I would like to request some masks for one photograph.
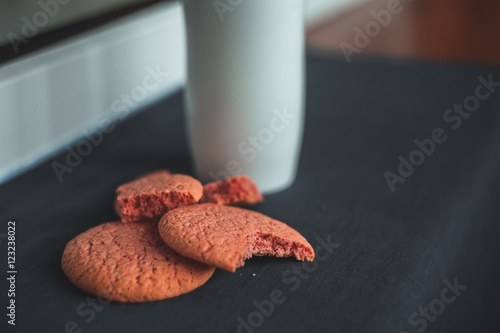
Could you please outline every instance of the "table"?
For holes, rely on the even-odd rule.
[[[500,81],[500,68],[390,59],[360,55],[350,65],[340,56],[309,52],[308,59],[306,128],[298,177],[292,188],[265,198],[265,202],[251,208],[287,223],[303,234],[314,247],[323,246],[314,264],[305,265],[290,259],[256,258],[250,260],[234,274],[218,270],[206,285],[186,295],[165,301],[140,304],[86,303],[91,297],[71,284],[60,268],[61,251],[69,240],[92,226],[116,219],[112,207],[115,187],[148,171],[164,168],[180,173],[192,173],[184,126],[182,93],[169,97],[121,123],[104,135],[101,143],[59,182],[51,165],[54,161],[65,163],[66,151],[0,187],[2,233],[7,233],[7,221],[16,220],[16,332],[261,332],[432,332],[498,332],[500,322],[498,318],[500,287],[499,251],[500,145],[500,88],[480,88],[481,96],[490,94],[454,129],[459,120],[442,120],[446,110],[465,100],[473,107],[479,76]],[[397,174],[399,154],[406,160],[412,155],[412,162],[422,163],[402,182],[396,182],[392,193],[384,174],[388,171]],[[412,153],[418,148],[414,141],[428,139],[440,127],[442,132],[431,155]],[[1,282],[3,313],[7,303],[7,280]],[[3,271],[6,266],[6,239],[1,237]],[[419,307],[432,309],[425,314],[418,313]],[[6,326],[6,316],[2,314],[2,327]],[[424,140],[430,153],[433,145]]]

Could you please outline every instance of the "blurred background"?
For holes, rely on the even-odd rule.
[[[152,103],[173,93],[183,86],[185,77],[184,31],[181,3],[177,1],[142,0],[0,0],[0,183],[41,161],[49,158],[80,138],[114,121],[122,119]],[[497,37],[500,30],[500,1],[489,0],[306,0],[307,30],[307,43],[309,51],[342,54],[346,57],[346,66],[356,56],[375,55],[384,57],[418,59],[431,61],[480,64],[498,66],[500,62],[500,44]]]

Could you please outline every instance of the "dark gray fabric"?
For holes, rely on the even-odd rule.
[[[310,54],[308,60],[308,90],[306,129],[299,173],[295,185],[282,193],[266,197],[265,202],[252,208],[286,222],[304,235],[314,247],[331,241],[330,252],[318,251],[322,260],[306,266],[291,259],[253,258],[234,274],[218,270],[206,285],[191,293],[174,299],[144,304],[110,304],[95,309],[83,304],[89,296],[71,284],[60,269],[61,253],[69,240],[92,226],[116,219],[111,207],[115,186],[148,171],[165,168],[182,173],[192,173],[184,132],[181,93],[171,97],[118,125],[88,157],[59,183],[49,161],[5,184],[0,187],[2,232],[6,233],[8,219],[17,221],[17,332],[62,332],[74,322],[82,332],[236,332],[240,318],[259,327],[246,326],[241,332],[418,332],[498,332],[500,325],[498,317],[500,288],[499,252],[500,144],[500,88],[454,131],[443,120],[443,112],[475,92],[479,75],[500,80],[500,70],[484,67],[392,60],[368,57],[356,58],[350,66],[341,58]],[[438,126],[449,136],[405,182],[396,184],[396,191],[392,193],[383,176],[386,171],[397,172],[399,154],[407,157],[416,148],[414,140],[428,138]],[[412,313],[431,304],[439,309],[442,290],[456,279],[458,284],[468,286],[440,314],[428,320],[426,329],[419,314],[416,327],[408,323]],[[2,279],[2,328],[6,323],[6,279]],[[271,298],[279,302],[269,316],[256,314],[259,308],[254,302],[264,305],[267,315]],[[2,237],[2,265],[6,262],[6,240]],[[63,163],[66,151],[53,160]],[[452,291],[444,292],[448,300],[454,295]]]

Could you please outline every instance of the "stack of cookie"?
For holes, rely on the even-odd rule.
[[[160,300],[177,296],[191,291],[203,285],[213,274],[216,267],[232,272],[244,265],[244,260],[253,256],[294,257],[299,260],[314,260],[314,252],[308,241],[296,231],[285,224],[262,214],[235,206],[256,204],[262,201],[262,196],[255,183],[246,176],[238,176],[203,186],[198,180],[186,175],[172,174],[167,171],[159,171],[142,177],[119,187],[116,192],[115,210],[122,220],[97,226],[79,235],[67,244],[62,257],[62,269],[73,284],[87,292],[109,300],[124,302],[139,302]]]

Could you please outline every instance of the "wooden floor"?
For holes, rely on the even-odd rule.
[[[310,48],[336,52],[343,52],[341,48],[354,50],[350,46],[355,47],[356,27],[364,31],[368,27],[373,36],[365,46],[358,41],[357,48],[359,53],[440,60],[456,62],[461,62],[500,65],[500,0],[400,0],[400,6],[392,12],[400,12],[390,15],[390,21],[385,15],[385,27],[369,21],[376,21],[373,12],[389,13],[387,4],[398,0],[373,0],[349,11],[315,26],[308,33],[308,44]],[[377,25],[381,30],[377,33]]]

